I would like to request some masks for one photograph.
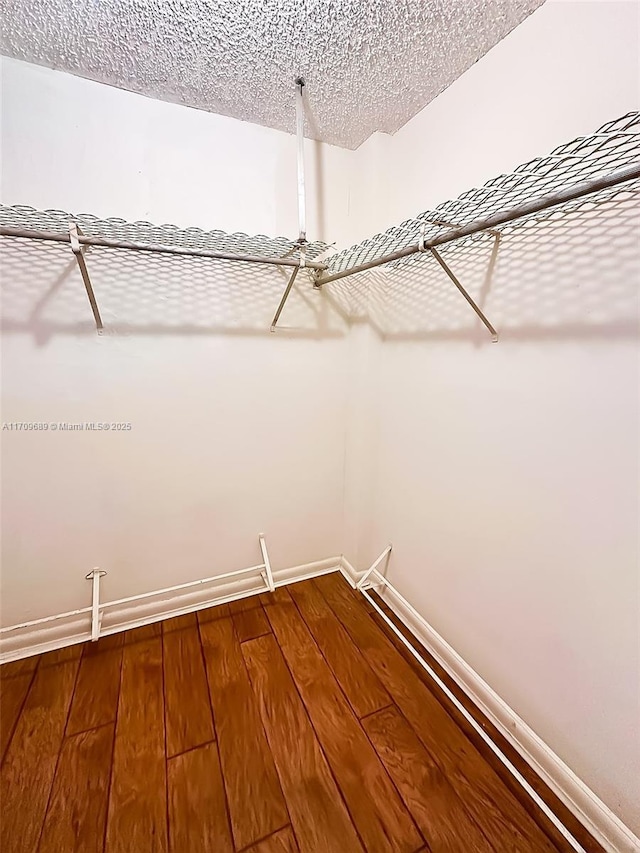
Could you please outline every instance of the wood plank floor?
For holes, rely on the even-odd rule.
[[[338,573],[238,602],[22,661],[0,667],[0,850],[4,853],[86,853],[320,853],[445,851],[449,853],[564,853],[572,848],[492,761],[434,687],[412,663],[364,598],[353,591]],[[578,826],[585,849],[598,853],[600,848]]]

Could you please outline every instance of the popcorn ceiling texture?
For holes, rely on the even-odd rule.
[[[540,5],[541,0],[298,0],[112,0],[5,0],[1,44],[3,54],[139,93],[295,133],[294,78],[301,74],[307,82],[307,136],[344,147],[357,148],[373,131],[395,132]]]

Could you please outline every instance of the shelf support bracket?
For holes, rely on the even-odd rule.
[[[275,332],[276,325],[292,288],[298,273],[299,268],[295,266],[284,292],[279,305],[273,318],[270,331]]]
[[[80,232],[76,222],[70,220],[69,225],[69,232],[71,248],[78,264],[91,308],[93,313],[95,323],[98,334],[101,334],[103,330],[103,325],[84,256],[82,248],[79,241]]]
[[[279,318],[290,293],[299,271],[306,266],[305,247],[303,243],[300,243],[300,259],[299,266],[295,267],[294,268],[272,321],[270,331],[274,333]]]
[[[95,568],[85,576],[87,580],[92,580],[92,597],[91,620],[91,641],[95,642],[99,639],[102,620],[102,613],[100,609],[100,578],[106,575],[107,572]]]
[[[481,321],[490,333],[493,342],[498,342],[498,333],[477,304],[472,298],[462,285],[456,276],[439,253],[434,247],[429,247],[429,250],[447,275],[471,307]]]
[[[265,579],[270,592],[275,592],[275,585],[265,539],[264,534],[259,534],[259,542],[263,559],[266,575]]]
[[[363,590],[368,579],[381,563],[385,560],[392,550],[392,546],[390,543],[384,550],[365,573],[355,586],[359,590]]]

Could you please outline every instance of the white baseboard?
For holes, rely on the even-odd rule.
[[[602,846],[610,853],[640,853],[640,840],[555,753],[439,634],[436,630],[396,593],[392,587],[385,587],[379,594],[403,623],[426,648],[481,711]],[[342,564],[343,573],[353,586],[364,573],[358,572],[343,557]]]
[[[358,571],[348,560],[343,554],[341,558],[340,568],[343,575],[352,588],[356,588],[357,582],[363,573]]]
[[[269,591],[265,586],[257,586],[254,578],[241,579],[219,584],[215,588],[193,587],[185,593],[171,593],[152,600],[146,600],[112,607],[105,611],[100,636],[105,636],[220,604]],[[85,613],[80,615],[9,632],[0,636],[0,664],[51,651],[90,640],[91,636],[91,613]],[[300,581],[327,573],[342,570],[341,557],[331,557],[323,560],[274,571],[273,576],[275,585],[280,586]]]

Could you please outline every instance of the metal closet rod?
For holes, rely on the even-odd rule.
[[[330,275],[318,276],[315,283],[316,287],[347,277],[414,254],[432,249],[455,240],[497,227],[544,210],[617,185],[629,181],[640,178],[640,164],[617,169],[606,177],[586,180],[558,192],[549,194],[485,218],[476,220],[466,225],[422,243],[417,243],[379,258]]]
[[[303,264],[298,259],[284,257],[269,257],[257,255],[226,253],[186,247],[177,247],[161,244],[140,243],[132,241],[123,241],[98,236],[78,235],[78,240],[81,245],[172,255],[186,256],[219,260],[238,261],[300,268]],[[9,226],[0,226],[0,236],[14,237],[62,243],[71,243],[69,234],[60,233]],[[327,268],[326,264],[305,259],[304,266],[316,270],[323,270]]]

